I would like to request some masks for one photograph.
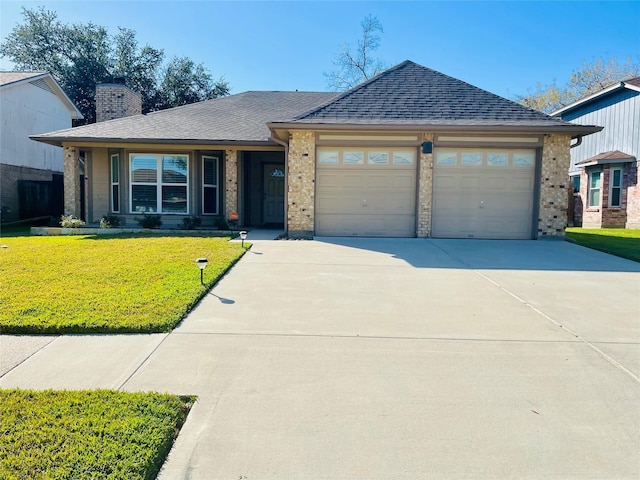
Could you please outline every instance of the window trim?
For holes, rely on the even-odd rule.
[[[154,214],[155,215],[188,215],[191,210],[190,199],[190,183],[189,175],[190,155],[186,153],[171,153],[163,152],[159,153],[147,152],[133,152],[129,154],[129,213],[136,215]],[[154,185],[156,188],[156,212],[138,212],[133,209],[133,185]],[[132,165],[133,157],[142,155],[147,156],[151,156],[156,158],[156,183],[144,182],[134,182],[133,177]],[[163,160],[165,156],[176,157],[186,157],[186,182],[182,183],[166,183],[162,181],[163,165]],[[186,187],[186,212],[166,212],[162,210],[162,192],[164,186],[182,187]]]
[[[622,168],[616,167],[610,169],[609,175],[609,208],[622,208],[622,192],[623,176],[623,172]],[[616,206],[612,202],[614,189],[619,190],[619,197],[618,195],[619,202]],[[619,181],[619,185],[614,185],[614,172],[620,172]]]
[[[202,155],[202,187],[201,191],[202,209],[202,215],[211,216],[219,216],[220,214],[220,156],[208,155]],[[204,197],[206,188],[214,188],[215,186],[216,192],[216,204],[217,208],[215,213],[205,213],[205,201]],[[215,159],[216,179],[216,184],[205,184],[205,159]]]
[[[120,155],[116,153],[110,155],[110,178],[111,182],[110,197],[110,205],[112,213],[120,213],[120,200],[121,202],[120,193],[120,182],[119,180],[121,176],[119,158],[120,160]],[[114,180],[114,162],[115,160],[115,165],[118,175],[117,181]],[[114,192],[114,187],[117,187],[117,196]],[[117,200],[118,208],[115,208],[116,200]]]
[[[602,201],[602,179],[603,175],[601,170],[593,170],[588,173],[587,206],[589,208],[597,208],[601,207]],[[594,188],[592,185],[592,176],[597,173],[598,175],[598,186]],[[598,204],[592,204],[593,194],[594,190],[598,192]]]

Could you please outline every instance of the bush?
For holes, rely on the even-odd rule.
[[[72,215],[67,216],[63,215],[61,217],[60,225],[64,228],[77,228],[84,225],[86,223],[85,222],[78,218]]]
[[[215,220],[215,227],[220,230],[229,230],[229,226],[228,223],[226,219],[222,217],[219,218]]]
[[[193,217],[189,217],[183,218],[182,222],[179,226],[180,229],[187,230],[194,230],[201,226],[201,218],[195,216]]]
[[[159,228],[162,224],[161,216],[152,214],[146,214],[141,218],[136,220],[141,227],[151,229],[155,228]]]
[[[101,218],[100,223],[100,227],[103,228],[112,228],[120,226],[120,217],[113,215],[105,215]]]

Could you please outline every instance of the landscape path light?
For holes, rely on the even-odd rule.
[[[241,240],[241,245],[243,249],[244,247],[244,241],[246,240],[247,236],[247,232],[245,231],[240,231],[239,233]]]
[[[197,258],[195,262],[200,270],[201,284],[204,285],[203,278],[203,272],[205,268],[206,268],[208,264],[208,260],[205,258]]]

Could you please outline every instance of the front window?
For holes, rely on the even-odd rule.
[[[114,213],[119,213],[120,210],[119,205],[119,155],[115,154],[110,156],[111,168],[111,211]]]
[[[610,170],[610,184],[609,207],[621,207],[622,181],[622,170],[619,168],[615,168]]]
[[[580,176],[578,175],[572,177],[573,187],[573,192],[576,193],[580,193]]]
[[[130,154],[131,182],[131,213],[157,213],[184,214],[188,213],[188,155],[149,154]]]
[[[219,197],[218,193],[219,189],[218,181],[219,177],[219,157],[205,156],[203,160],[203,214],[208,215],[219,215]]]
[[[589,180],[588,203],[588,207],[596,207],[600,206],[601,184],[601,171],[594,171],[589,173]]]

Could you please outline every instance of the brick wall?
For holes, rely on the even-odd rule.
[[[77,217],[81,217],[80,184],[80,167],[79,160],[80,150],[76,147],[65,146],[63,158],[64,162],[64,209],[65,215],[73,215]]]
[[[419,166],[418,199],[417,237],[429,237],[431,233],[432,202],[433,190],[433,154],[424,154],[420,149]],[[434,138],[434,133],[424,133],[422,142],[433,142]]]
[[[624,192],[626,200],[626,213],[627,217],[625,227],[635,229],[640,229],[640,162],[636,161],[637,162],[629,164],[625,170],[626,174],[624,178],[626,187]]]
[[[564,236],[564,231],[567,225],[568,196],[567,189],[572,188],[569,184],[570,179],[567,174],[570,162],[570,135],[545,135],[544,140],[542,156],[540,187],[540,195],[538,225],[538,237],[555,236]]]
[[[142,113],[141,95],[133,91],[123,84],[100,84],[96,86],[96,121],[99,122],[135,115]]]
[[[238,151],[234,149],[226,150],[225,163],[225,218],[228,219],[231,212],[238,212]],[[240,219],[239,224],[242,224],[243,219]]]
[[[288,196],[288,211],[287,219],[289,236],[293,238],[312,238],[314,229],[315,162],[315,133],[307,131],[292,131],[289,145]]]
[[[54,172],[51,170],[46,170],[27,167],[4,164],[0,164],[0,219],[2,223],[14,222],[20,220],[20,211],[18,185],[18,181],[53,181],[53,174],[60,174],[60,172]]]

